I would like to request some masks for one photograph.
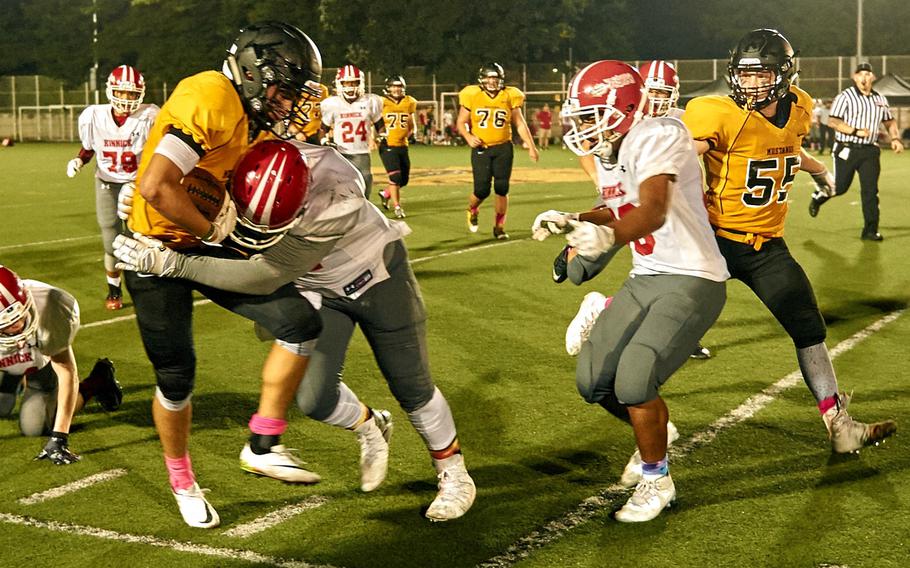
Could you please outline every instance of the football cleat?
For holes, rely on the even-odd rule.
[[[406,215],[402,208],[400,206],[396,206],[394,209],[394,216],[399,219],[402,219],[406,217]]]
[[[109,310],[117,310],[122,309],[123,305],[122,300],[122,291],[121,287],[110,284],[108,284],[108,294],[105,301],[105,307]]]
[[[209,489],[201,489],[195,481],[191,487],[174,491],[173,494],[176,500],[181,514],[187,525],[197,528],[213,528],[219,526],[220,522],[220,518],[218,514],[207,500],[204,493]]]
[[[468,228],[471,233],[476,233],[478,230],[478,213],[468,210],[466,211]]]
[[[254,474],[269,477],[291,483],[315,484],[322,479],[319,475],[302,467],[304,462],[291,453],[293,450],[281,445],[272,446],[269,453],[260,455],[253,452],[249,443],[246,443],[240,455],[240,463],[241,469]]]
[[[381,206],[386,210],[390,209],[389,208],[389,200],[390,198],[384,190],[383,190],[379,192],[380,199],[381,201]]]
[[[569,355],[576,356],[581,350],[583,343],[587,340],[594,325],[597,319],[606,306],[607,298],[602,294],[598,292],[589,292],[584,298],[576,315],[570,323],[566,331],[565,340],[566,350]]]
[[[92,370],[89,375],[89,378],[98,378],[99,382],[99,386],[95,396],[99,404],[105,411],[110,412],[118,410],[122,402],[123,396],[123,391],[121,386],[115,377],[115,368],[112,362],[107,358],[102,358],[97,360]]]
[[[391,437],[393,426],[391,414],[386,410],[373,410],[373,416],[354,430],[361,445],[360,463],[361,471],[361,491],[370,492],[379,487],[386,477],[388,467],[389,451],[389,441]]]
[[[676,498],[675,486],[669,474],[657,477],[649,476],[645,477],[637,484],[633,494],[622,508],[615,513],[615,520],[622,522],[645,522],[654,519],[666,508],[670,507]]]
[[[636,448],[625,467],[620,480],[620,485],[627,488],[631,488],[636,486],[641,481],[643,473],[642,468],[642,460],[639,450]],[[667,447],[671,446],[679,437],[679,431],[672,422],[668,420],[667,427]]]
[[[432,521],[437,522],[452,520],[462,516],[471,508],[476,496],[476,486],[465,468],[463,454],[456,454],[448,458],[441,460],[433,460],[438,473],[438,494],[426,511],[425,516]]]
[[[493,229],[493,235],[496,239],[501,240],[508,240],[509,236],[506,232],[503,226],[496,225]]]
[[[691,355],[690,353],[690,358],[694,359],[703,360],[709,359],[712,355],[709,349],[702,346],[699,342]]]
[[[854,420],[846,411],[852,396],[846,393],[839,393],[836,405],[825,412],[823,419],[827,427],[832,449],[835,453],[845,453],[856,452],[864,446],[877,445],[896,432],[897,426],[893,420],[889,420],[868,424]]]

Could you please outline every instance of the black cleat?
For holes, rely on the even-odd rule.
[[[109,412],[116,411],[122,403],[123,393],[121,386],[115,377],[115,371],[113,363],[108,358],[103,358],[97,360],[88,378],[97,379],[100,385],[95,396],[101,406],[104,410]]]

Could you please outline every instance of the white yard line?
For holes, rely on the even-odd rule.
[[[151,536],[122,533],[94,527],[51,521],[44,521],[28,517],[4,513],[0,513],[0,522],[9,524],[32,527],[73,535],[91,537],[131,544],[137,544],[164,548],[175,551],[233,560],[237,560],[283,568],[334,568],[330,565],[312,564],[301,560],[287,559],[265,555],[249,550],[215,547],[188,542],[160,539]]]
[[[11,245],[4,245],[0,246],[0,251],[39,246],[71,242],[75,242],[100,238],[99,234],[93,235],[52,240],[31,242]]]
[[[305,512],[320,507],[329,501],[326,497],[317,495],[309,497],[303,501],[278,509],[247,523],[235,526],[223,533],[226,536],[244,538],[265,531],[298,515]]]
[[[584,500],[572,510],[515,542],[503,553],[478,564],[483,568],[509,567],[526,558],[533,552],[557,541],[576,528],[609,510],[621,499],[628,496],[629,491],[617,483]],[[668,452],[675,463],[694,450],[713,441],[719,433],[750,418],[770,403],[784,391],[802,382],[800,371],[794,371],[757,394],[749,398],[739,406],[717,420],[706,429],[693,435],[688,441],[670,447]],[[899,310],[890,313],[835,346],[829,353],[833,359],[848,351],[901,316],[905,310]]]
[[[91,486],[96,484],[115,479],[127,474],[127,469],[118,468],[101,472],[61,486],[44,491],[36,493],[18,500],[19,504],[30,505],[39,503],[65,495]]]

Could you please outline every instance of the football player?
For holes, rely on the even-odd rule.
[[[0,265],[0,416],[9,416],[14,408],[18,392],[23,393],[19,417],[20,431],[26,436],[39,436],[50,433],[47,443],[35,459],[47,459],[57,465],[71,465],[82,458],[69,449],[68,440],[73,416],[94,396],[105,410],[112,411],[120,407],[123,391],[115,378],[113,364],[107,358],[98,360],[89,376],[80,383],[72,344],[80,325],[79,308],[74,297],[62,289],[34,280],[22,280],[10,268]]]
[[[156,243],[119,237],[117,252],[125,268],[169,275],[231,290],[267,293],[291,281],[319,308],[325,325],[297,394],[298,405],[309,417],[356,432],[361,442],[361,489],[372,492],[385,479],[388,461],[388,438],[391,432],[390,414],[369,409],[341,379],[346,351],[356,325],[362,329],[391,390],[426,445],[437,473],[439,492],[425,514],[433,521],[445,521],[462,516],[473,504],[476,486],[466,470],[450,406],[429,375],[424,306],[402,238],[411,231],[406,224],[389,220],[364,197],[362,182],[355,169],[331,148],[271,141],[258,144],[237,165],[231,191],[241,213],[232,241],[257,253],[246,262],[181,255]],[[264,215],[279,202],[301,204],[307,202],[299,220]],[[264,185],[278,189],[267,196],[255,190]]]
[[[312,144],[319,144],[324,134],[322,123],[321,102],[329,96],[329,88],[325,85],[320,83],[319,87],[320,93],[317,97],[306,96],[300,106],[300,120],[295,120],[294,125],[298,131],[295,137],[299,140]]]
[[[122,309],[121,272],[115,268],[112,244],[115,237],[120,231],[120,221],[117,215],[118,194],[123,185],[135,181],[138,165],[151,128],[160,108],[153,104],[142,104],[146,88],[143,76],[139,71],[129,65],[119,65],[107,77],[106,92],[109,104],[89,105],[79,116],[78,127],[82,147],[77,156],[68,162],[66,172],[68,177],[73,178],[92,157],[97,155],[95,174],[96,218],[101,231],[104,250],[104,265],[107,278],[108,290],[105,306],[110,310]]]
[[[205,71],[182,80],[162,108],[152,130],[138,171],[137,189],[128,218],[128,229],[157,239],[172,249],[200,255],[228,255],[227,248],[207,246],[222,242],[234,228],[237,213],[232,200],[226,197],[220,213],[211,221],[196,209],[179,180],[195,168],[201,168],[223,183],[252,140],[260,136],[294,137],[304,103],[320,95],[321,56],[315,44],[298,28],[279,22],[260,22],[245,27],[229,49],[222,71]],[[124,276],[134,303],[141,337],[155,371],[157,387],[153,403],[153,417],[158,431],[173,493],[186,524],[207,529],[219,525],[219,517],[196,482],[188,449],[195,370],[192,331],[193,289],[201,292],[217,304],[258,323],[276,338],[262,370],[262,388],[258,409],[250,421],[251,437],[241,453],[241,468],[288,482],[315,483],[320,477],[302,467],[302,462],[279,442],[287,426],[286,410],[301,379],[321,325],[318,313],[288,284],[262,297],[207,288],[185,280],[164,279],[129,272]]]
[[[406,81],[401,75],[393,75],[386,78],[383,100],[384,137],[380,139],[379,150],[380,156],[389,178],[388,186],[379,193],[383,208],[388,209],[391,201],[396,218],[404,218],[405,214],[400,203],[400,190],[407,185],[411,167],[408,149],[408,139],[414,132],[416,105],[416,99],[406,94]]]
[[[799,169],[810,173],[821,190],[830,192],[834,182],[824,165],[802,149],[802,143],[810,128],[813,102],[807,93],[790,83],[796,74],[793,48],[783,35],[773,29],[758,29],[748,33],[737,43],[727,67],[733,95],[697,97],[688,103],[683,119],[694,137],[696,150],[702,157],[706,173],[708,214],[731,275],[750,287],[788,333],[794,344],[801,372],[825,423],[834,453],[852,452],[890,436],[897,428],[893,421],[865,424],[854,420],[846,413],[850,396],[840,392],[826,344],[826,327],[808,278],[789,251],[783,238],[789,191]]]
[[[653,519],[676,498],[676,490],[668,470],[667,453],[669,412],[658,390],[688,358],[698,341],[716,320],[726,300],[725,282],[729,276],[710,227],[703,203],[701,170],[687,130],[680,120],[661,116],[642,121],[649,101],[642,78],[633,67],[620,61],[598,61],[582,69],[571,81],[564,112],[573,122],[565,140],[571,150],[578,155],[595,154],[598,169],[609,163],[618,165],[610,173],[616,183],[604,199],[603,209],[573,214],[550,211],[540,214],[532,226],[533,236],[540,241],[554,233],[568,232],[567,239],[582,261],[597,264],[601,270],[623,244],[631,247],[633,263],[631,274],[609,304],[597,292],[588,295],[575,319],[593,321],[589,335],[579,349],[576,377],[578,389],[585,401],[602,405],[611,414],[632,425],[642,461],[634,493],[614,517],[621,522],[641,522]]]
[[[490,195],[491,183],[495,194],[495,217],[493,234],[496,239],[509,239],[505,229],[505,223],[508,206],[509,183],[513,165],[512,128],[516,129],[523,143],[527,146],[530,159],[537,163],[539,154],[521,109],[525,99],[524,93],[515,87],[505,87],[505,76],[502,66],[495,62],[483,65],[478,72],[477,85],[470,85],[461,90],[459,97],[460,110],[456,122],[457,130],[471,148],[471,161],[473,176],[473,191],[469,198],[469,206],[467,212],[468,230],[473,233],[478,232],[478,214],[481,203]]]
[[[343,156],[355,166],[364,178],[366,190],[365,195],[369,199],[372,186],[372,175],[370,167],[370,152],[377,148],[376,133],[384,129],[382,110],[383,104],[379,96],[365,91],[365,80],[363,72],[355,65],[345,65],[338,69],[335,81],[336,95],[326,98],[321,104],[323,125],[329,132],[328,138]]]

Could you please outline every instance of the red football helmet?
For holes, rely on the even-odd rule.
[[[353,65],[345,65],[338,69],[335,80],[336,92],[350,102],[351,102],[362,96],[365,90],[364,86],[365,82],[363,73],[359,68]]]
[[[24,344],[33,342],[37,333],[38,323],[37,310],[31,294],[25,287],[15,272],[5,267],[0,264],[0,347],[7,348],[21,348]],[[24,320],[23,325],[17,325]]]
[[[126,65],[122,65],[115,68],[108,77],[106,84],[106,96],[118,114],[130,114],[136,111],[142,102],[145,92],[145,84],[143,75],[133,67]],[[114,95],[117,92],[134,93],[136,98],[126,98]]]
[[[229,238],[245,247],[258,250],[274,245],[290,230],[296,225],[302,212],[309,183],[309,169],[299,149],[289,142],[274,140],[268,140],[256,144],[240,161],[234,170],[230,192],[235,203],[238,215],[236,228]]]
[[[648,113],[650,117],[666,116],[671,108],[675,106],[679,96],[679,80],[675,68],[671,63],[661,60],[656,60],[643,63],[639,69],[642,78],[648,91],[649,109]]]
[[[612,60],[603,60],[591,64],[580,71],[572,80],[560,115],[571,121],[571,126],[564,138],[564,143],[578,156],[594,154],[608,159],[613,153],[615,144],[642,118],[647,96],[642,79],[635,68],[623,62]]]

